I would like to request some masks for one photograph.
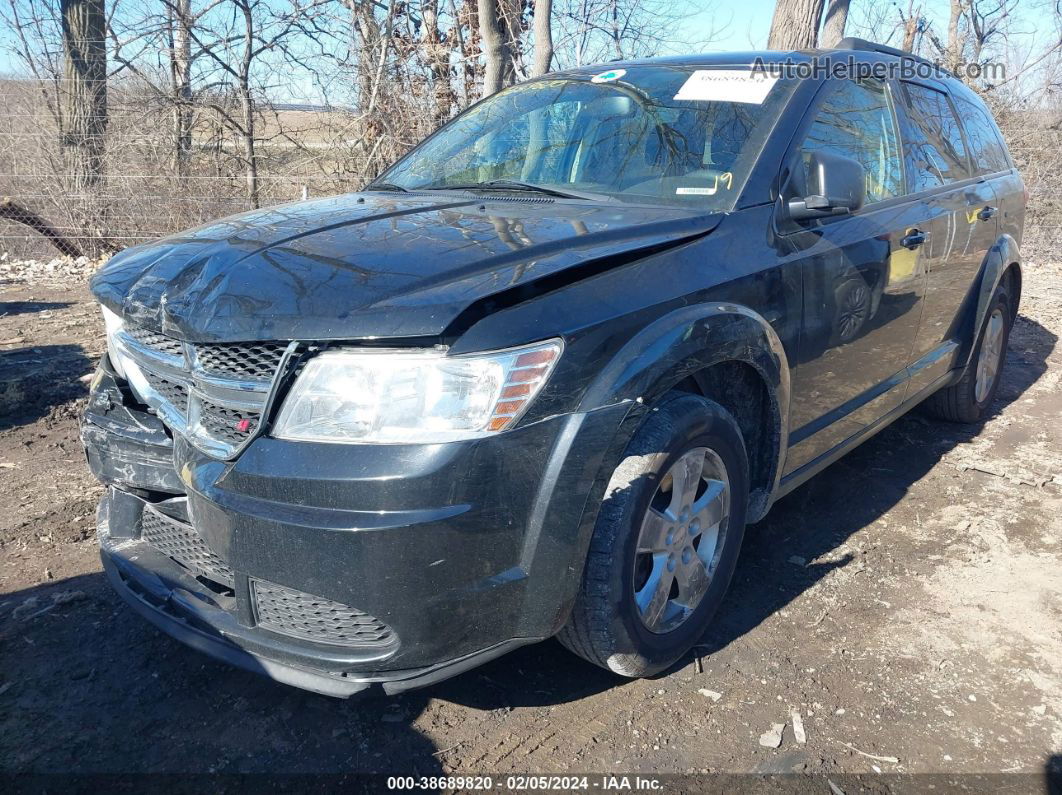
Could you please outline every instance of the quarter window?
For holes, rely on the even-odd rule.
[[[972,165],[977,175],[989,174],[1009,169],[1010,163],[996,126],[984,109],[965,99],[958,97],[954,99],[956,108],[963,125],[969,145]]]
[[[904,84],[911,123],[906,138],[906,157],[912,184],[912,193],[926,190],[967,178],[967,164],[965,148],[959,124],[945,95],[938,91],[915,84]]]
[[[824,102],[801,148],[806,178],[811,152],[824,151],[855,160],[863,166],[866,177],[866,203],[872,203],[901,195],[903,191],[903,175],[894,117],[886,88],[881,82],[844,80],[839,82]]]

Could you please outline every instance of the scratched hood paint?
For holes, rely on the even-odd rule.
[[[719,217],[693,214],[679,209],[568,201],[546,202],[505,201],[456,195],[411,195],[370,193],[347,195],[248,212],[117,254],[91,281],[97,298],[132,321],[192,342],[437,336],[473,303],[591,261],[597,261],[705,233],[719,223]]]

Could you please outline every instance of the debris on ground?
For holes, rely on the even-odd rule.
[[[764,747],[771,748],[778,748],[781,744],[786,723],[773,723],[770,730],[760,735],[759,744]]]
[[[807,738],[801,714],[798,710],[794,709],[791,712],[791,720],[795,739],[798,744],[806,744]]]
[[[864,757],[877,761],[894,764],[899,764],[899,759],[895,757],[877,755],[865,752],[846,742],[844,745],[856,753]]]

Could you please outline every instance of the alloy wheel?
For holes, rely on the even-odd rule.
[[[724,545],[729,510],[730,486],[725,466],[717,453],[707,447],[696,447],[683,454],[664,474],[644,516],[638,538],[634,567],[633,590],[638,614],[647,629],[655,633],[669,633],[688,619],[703,598],[709,587]]]
[[[998,375],[1002,361],[1005,324],[1002,309],[996,308],[990,317],[986,326],[976,367],[975,394],[976,403],[983,403],[992,390]]]

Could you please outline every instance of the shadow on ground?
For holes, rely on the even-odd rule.
[[[87,386],[78,379],[91,371],[93,364],[79,344],[58,344],[22,348],[0,352],[0,431],[17,426],[30,424],[47,415],[53,407],[62,405],[87,393]]]
[[[572,657],[552,641],[523,649],[433,688],[390,699],[362,699],[346,702],[302,692],[215,662],[165,637],[126,608],[98,573],[32,588],[0,598],[0,760],[8,771],[290,773],[371,772],[438,773],[443,752],[413,724],[433,698],[486,710],[565,703],[626,685],[625,681]],[[849,559],[803,567],[786,562],[792,554],[814,561],[886,512],[954,446],[975,436],[980,428],[942,424],[915,414],[905,417],[777,504],[766,521],[750,528],[732,588],[699,653],[711,653],[738,639]],[[996,410],[1019,398],[1043,373],[1057,338],[1039,325],[1023,319],[1016,326]],[[430,713],[425,718],[436,735],[446,735],[446,717]]]
[[[0,301],[0,317],[34,313],[62,309],[73,305],[72,302],[52,302],[30,301]]]

